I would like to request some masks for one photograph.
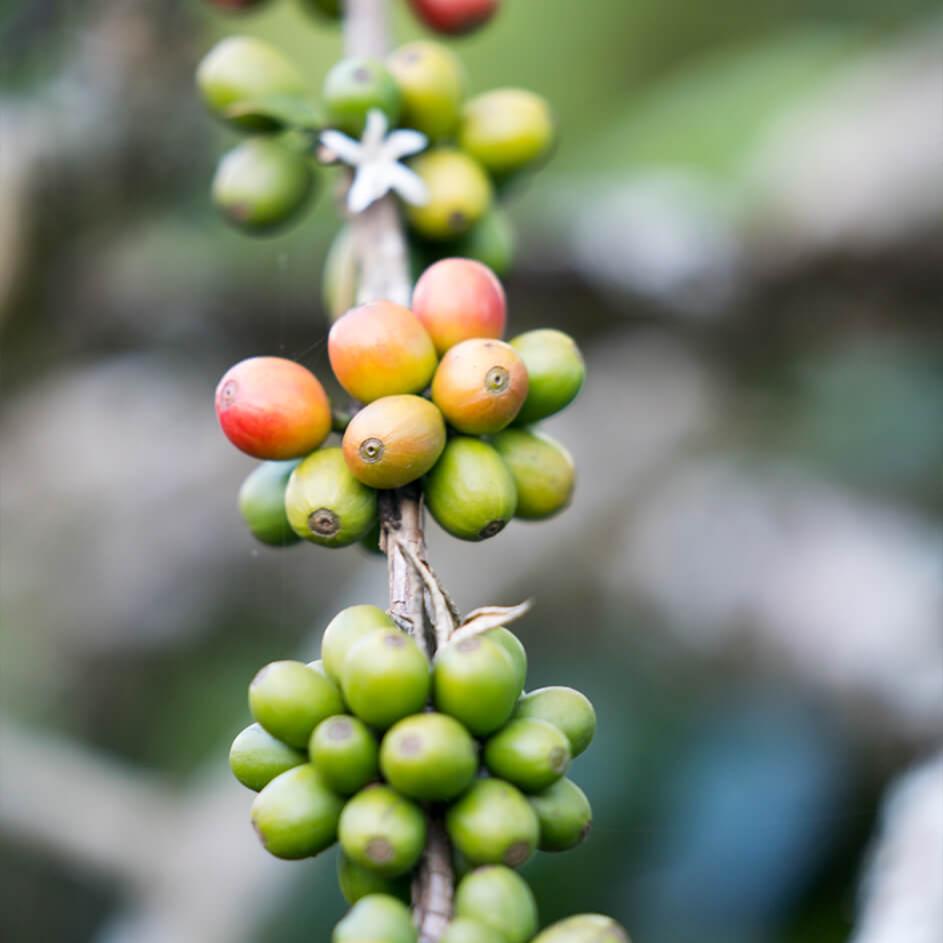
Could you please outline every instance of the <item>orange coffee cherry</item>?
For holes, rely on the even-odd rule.
[[[426,270],[416,284],[413,296],[413,310],[430,335],[439,355],[462,341],[475,338],[487,338],[500,339],[504,333],[506,318],[506,305],[505,294],[500,282],[487,266],[474,260],[462,258],[448,258],[435,263]]]
[[[432,398],[450,425],[461,432],[471,435],[489,435],[499,432],[515,419],[527,396],[528,376],[523,361],[509,344],[493,339],[472,339],[460,343],[448,351],[437,369],[432,386]]]
[[[332,368],[340,384],[350,395],[367,404],[384,396],[422,392],[428,384],[436,368],[436,353],[431,339],[420,321],[409,309],[389,301],[379,301],[353,308],[335,322],[329,333],[328,352]]]
[[[378,489],[387,489],[400,487],[421,477],[435,464],[445,447],[445,425],[440,411],[427,400],[415,395],[397,395],[378,399],[358,412],[350,422],[345,432],[342,445],[344,456],[351,473],[363,483]]]
[[[284,460],[306,455],[319,447],[331,430],[331,413],[329,400],[321,384],[311,372],[298,363],[279,357],[254,357],[236,364],[223,376],[216,390],[215,407],[220,426],[231,442],[239,449],[259,459]]]

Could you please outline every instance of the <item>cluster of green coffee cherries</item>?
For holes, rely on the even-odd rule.
[[[455,897],[455,919],[441,943],[526,943],[538,933],[536,906],[527,884],[513,872],[539,850],[555,852],[575,848],[591,828],[591,809],[585,794],[566,775],[572,760],[588,747],[597,725],[593,708],[586,696],[568,687],[548,687],[523,694],[528,658],[518,638],[504,627],[454,639],[439,649],[431,665],[414,640],[377,607],[358,604],[342,611],[326,626],[317,662],[276,661],[262,669],[249,686],[249,704],[255,723],[237,735],[230,752],[230,765],[238,781],[257,792],[250,818],[266,850],[282,859],[311,858],[339,841],[338,873],[341,890],[353,908],[335,930],[335,943],[416,943],[408,908],[410,881],[426,846],[430,817],[443,820],[461,879]],[[612,936],[556,936],[552,929],[537,937],[543,943],[559,940],[625,940],[615,928]]]
[[[233,36],[219,42],[198,65],[197,84],[209,109],[246,138],[221,159],[212,186],[213,200],[228,221],[249,233],[268,233],[299,217],[318,188],[319,157],[329,159],[316,145],[320,131],[330,127],[359,139],[370,111],[381,111],[390,126],[420,130],[430,142],[428,148],[408,163],[424,184],[429,198],[423,205],[403,204],[403,214],[411,235],[411,250],[418,269],[444,255],[477,258],[502,275],[510,267],[514,239],[510,224],[495,199],[525,169],[538,165],[554,143],[554,121],[545,100],[528,90],[499,88],[466,100],[464,68],[452,51],[436,41],[415,41],[398,48],[384,61],[346,57],[328,71],[319,100],[310,95],[300,71],[272,45],[251,36]],[[350,238],[342,228],[328,257],[325,285],[336,284],[351,263]],[[350,298],[329,304],[335,317],[348,308]]]
[[[575,487],[574,463],[566,448],[536,426],[568,405],[583,386],[585,364],[573,339],[556,329],[536,329],[503,342],[507,306],[501,283],[487,267],[473,259],[441,259],[424,272],[415,286],[410,308],[384,300],[354,307],[331,326],[327,349],[336,380],[359,406],[353,414],[335,415],[321,382],[301,364],[281,357],[253,357],[236,364],[222,377],[216,392],[216,413],[225,435],[242,451],[266,461],[249,475],[240,492],[240,510],[251,532],[263,542],[280,546],[304,539],[327,547],[343,547],[365,540],[378,549],[379,492],[417,483],[432,516],[448,534],[472,542],[495,536],[515,517],[526,520],[548,519],[568,506]],[[341,435],[340,447],[325,445],[333,428]]]

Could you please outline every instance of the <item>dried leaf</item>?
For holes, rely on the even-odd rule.
[[[506,607],[498,606],[487,606],[476,609],[467,615],[460,626],[451,636],[451,641],[458,641],[475,636],[495,628],[505,626],[522,617],[532,608],[533,600],[528,600],[515,606]]]

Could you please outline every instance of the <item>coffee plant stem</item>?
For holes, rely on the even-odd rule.
[[[425,554],[422,501],[418,488],[410,487],[383,493],[381,508],[381,545],[388,558],[390,613],[399,626],[413,636],[428,657],[434,654],[437,640],[453,628],[437,625],[442,608],[433,602],[428,608],[433,618],[428,618],[425,600],[430,593],[414,560],[423,561]],[[387,196],[354,217],[351,223],[359,272],[358,302],[384,299],[408,305],[411,292],[406,241],[393,197]],[[412,890],[414,917],[422,943],[438,943],[451,917],[454,882],[449,843],[441,820],[431,820],[427,845]],[[382,58],[389,52],[391,35],[387,0],[346,0],[344,35],[347,55]]]

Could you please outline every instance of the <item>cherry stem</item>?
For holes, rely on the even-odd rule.
[[[455,627],[447,597],[425,560],[424,517],[421,490],[416,485],[380,493],[381,547],[387,556],[391,616],[399,626],[413,637],[430,659]],[[384,299],[408,305],[411,293],[407,245],[394,198],[388,195],[353,217],[351,224],[359,276],[357,298],[360,303]],[[429,825],[429,838],[412,887],[413,913],[421,943],[438,943],[451,919],[454,883],[450,844],[441,821],[433,818]],[[346,0],[344,26],[345,48],[349,56],[384,59],[391,44],[388,0]]]

